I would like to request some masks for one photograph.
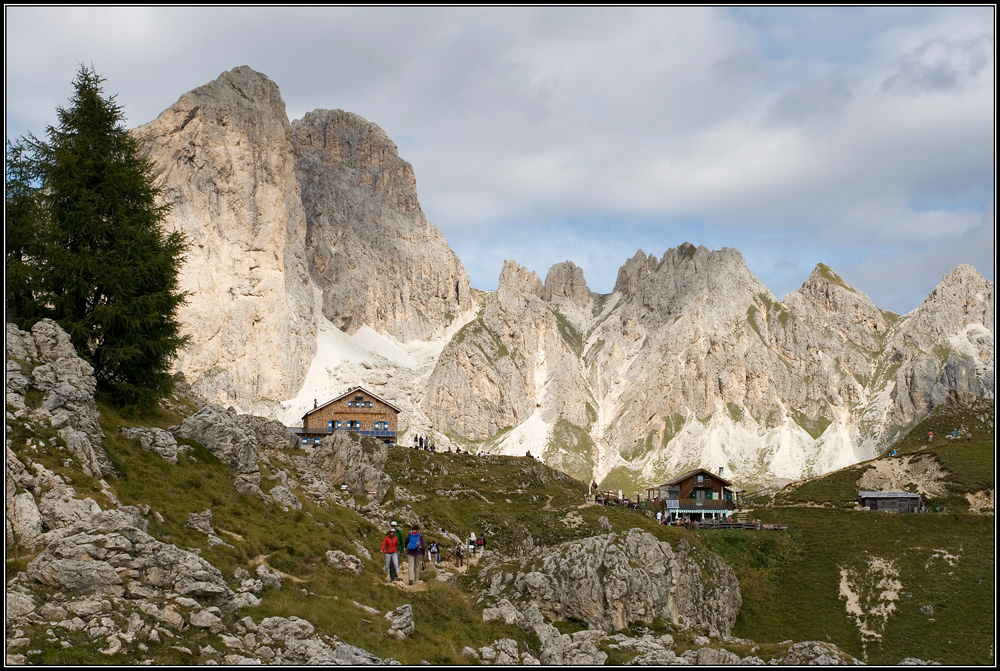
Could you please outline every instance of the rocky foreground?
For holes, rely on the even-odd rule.
[[[277,591],[299,588],[261,560],[252,572],[241,567],[225,574],[195,551],[156,539],[148,530],[160,513],[144,505],[122,505],[114,493],[115,472],[104,450],[92,370],[74,352],[65,333],[52,321],[42,321],[29,332],[7,326],[5,536],[8,549],[30,558],[22,570],[10,573],[6,587],[6,663],[30,664],[41,649],[92,648],[102,655],[143,665],[169,661],[194,664],[396,664],[349,643],[352,631],[320,631],[315,624],[298,617],[254,617],[254,610]],[[534,634],[535,646],[508,637],[461,652],[465,660],[489,664],[604,664],[611,649],[634,652],[634,664],[858,664],[857,660],[825,642],[783,643],[778,654],[740,656],[721,647],[729,642],[751,647],[754,643],[729,636],[742,602],[734,571],[715,556],[679,543],[674,547],[638,529],[615,532],[604,518],[593,536],[553,545],[522,547],[515,557],[488,550],[480,559],[474,590],[485,622],[500,620]],[[234,489],[284,510],[300,508],[302,498],[349,509],[383,529],[388,518],[407,517],[406,492],[398,487],[395,501],[382,502],[394,483],[384,470],[389,451],[379,443],[340,433],[292,459],[296,469],[278,471],[279,484],[261,491],[261,468],[299,445],[281,424],[207,404],[170,430],[133,428],[126,435],[149,452],[149,458],[177,462],[196,440],[230,468]],[[387,637],[402,640],[429,625],[416,620],[408,604],[383,612],[365,605],[366,621],[356,626],[381,628]],[[623,631],[657,617],[695,635],[689,647],[678,655],[673,636]],[[372,554],[358,543],[356,554],[330,550],[326,564],[360,580]],[[187,527],[206,537],[209,548],[233,540],[213,527],[211,510],[189,515]],[[553,621],[585,622],[586,630],[560,634]],[[60,453],[62,461],[47,468],[36,456],[49,449]],[[214,634],[214,644],[201,644],[197,632]],[[357,505],[352,495],[371,494],[369,504]],[[438,579],[455,581],[453,573],[441,570]],[[347,595],[315,598],[349,599]]]

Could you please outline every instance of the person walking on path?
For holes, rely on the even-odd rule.
[[[436,564],[440,562],[440,552],[438,543],[435,541],[430,544],[428,551],[429,555],[429,560],[432,564]]]
[[[384,572],[390,582],[394,582],[398,580],[399,560],[398,552],[399,546],[398,538],[395,530],[390,528],[383,539],[380,550],[384,554],[385,562]]]
[[[404,544],[404,538],[400,528],[395,521],[391,521],[391,528],[395,533],[397,537],[398,541],[398,545],[399,551],[402,551]]]
[[[414,524],[411,528],[411,531],[406,540],[406,549],[408,557],[408,570],[409,584],[412,585],[420,580],[420,566],[425,550],[424,538],[420,533],[418,525]]]
[[[476,548],[475,542],[476,538],[474,531],[470,531],[468,538],[468,543],[467,541],[469,551],[472,556],[475,556],[476,552],[475,548]]]
[[[486,544],[486,540],[484,534],[480,534],[476,541],[477,552],[481,553],[485,550]]]
[[[455,546],[455,564],[456,568],[463,566],[463,545],[460,543]]]

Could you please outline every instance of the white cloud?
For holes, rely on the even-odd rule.
[[[514,258],[545,276],[543,264],[574,259],[593,285],[611,283],[619,265],[640,247],[657,254],[683,241],[740,248],[762,280],[795,287],[812,270],[812,259],[885,283],[876,270],[897,264],[900,297],[918,304],[929,263],[908,261],[929,258],[977,264],[993,261],[978,246],[986,236],[976,218],[993,195],[995,66],[993,8],[559,8],[203,7],[6,8],[7,136],[42,132],[68,98],[78,62],[93,63],[136,125],[150,120],[184,93],[243,63],[265,73],[280,86],[292,119],[316,108],[345,108],[381,125],[415,168],[423,210],[446,233],[473,276],[496,266],[477,286],[495,284],[503,258]]]

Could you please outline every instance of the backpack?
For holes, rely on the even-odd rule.
[[[407,544],[407,550],[418,550],[419,548],[421,538],[419,534],[411,534],[408,539]]]
[[[485,545],[485,541],[483,537],[479,537],[481,538],[477,539],[476,544],[478,546],[483,546]]]

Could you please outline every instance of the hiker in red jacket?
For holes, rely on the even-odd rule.
[[[391,583],[398,580],[399,560],[398,549],[399,547],[397,534],[395,529],[390,529],[385,536],[382,542],[381,551],[384,555],[385,559],[385,565],[384,572]]]

